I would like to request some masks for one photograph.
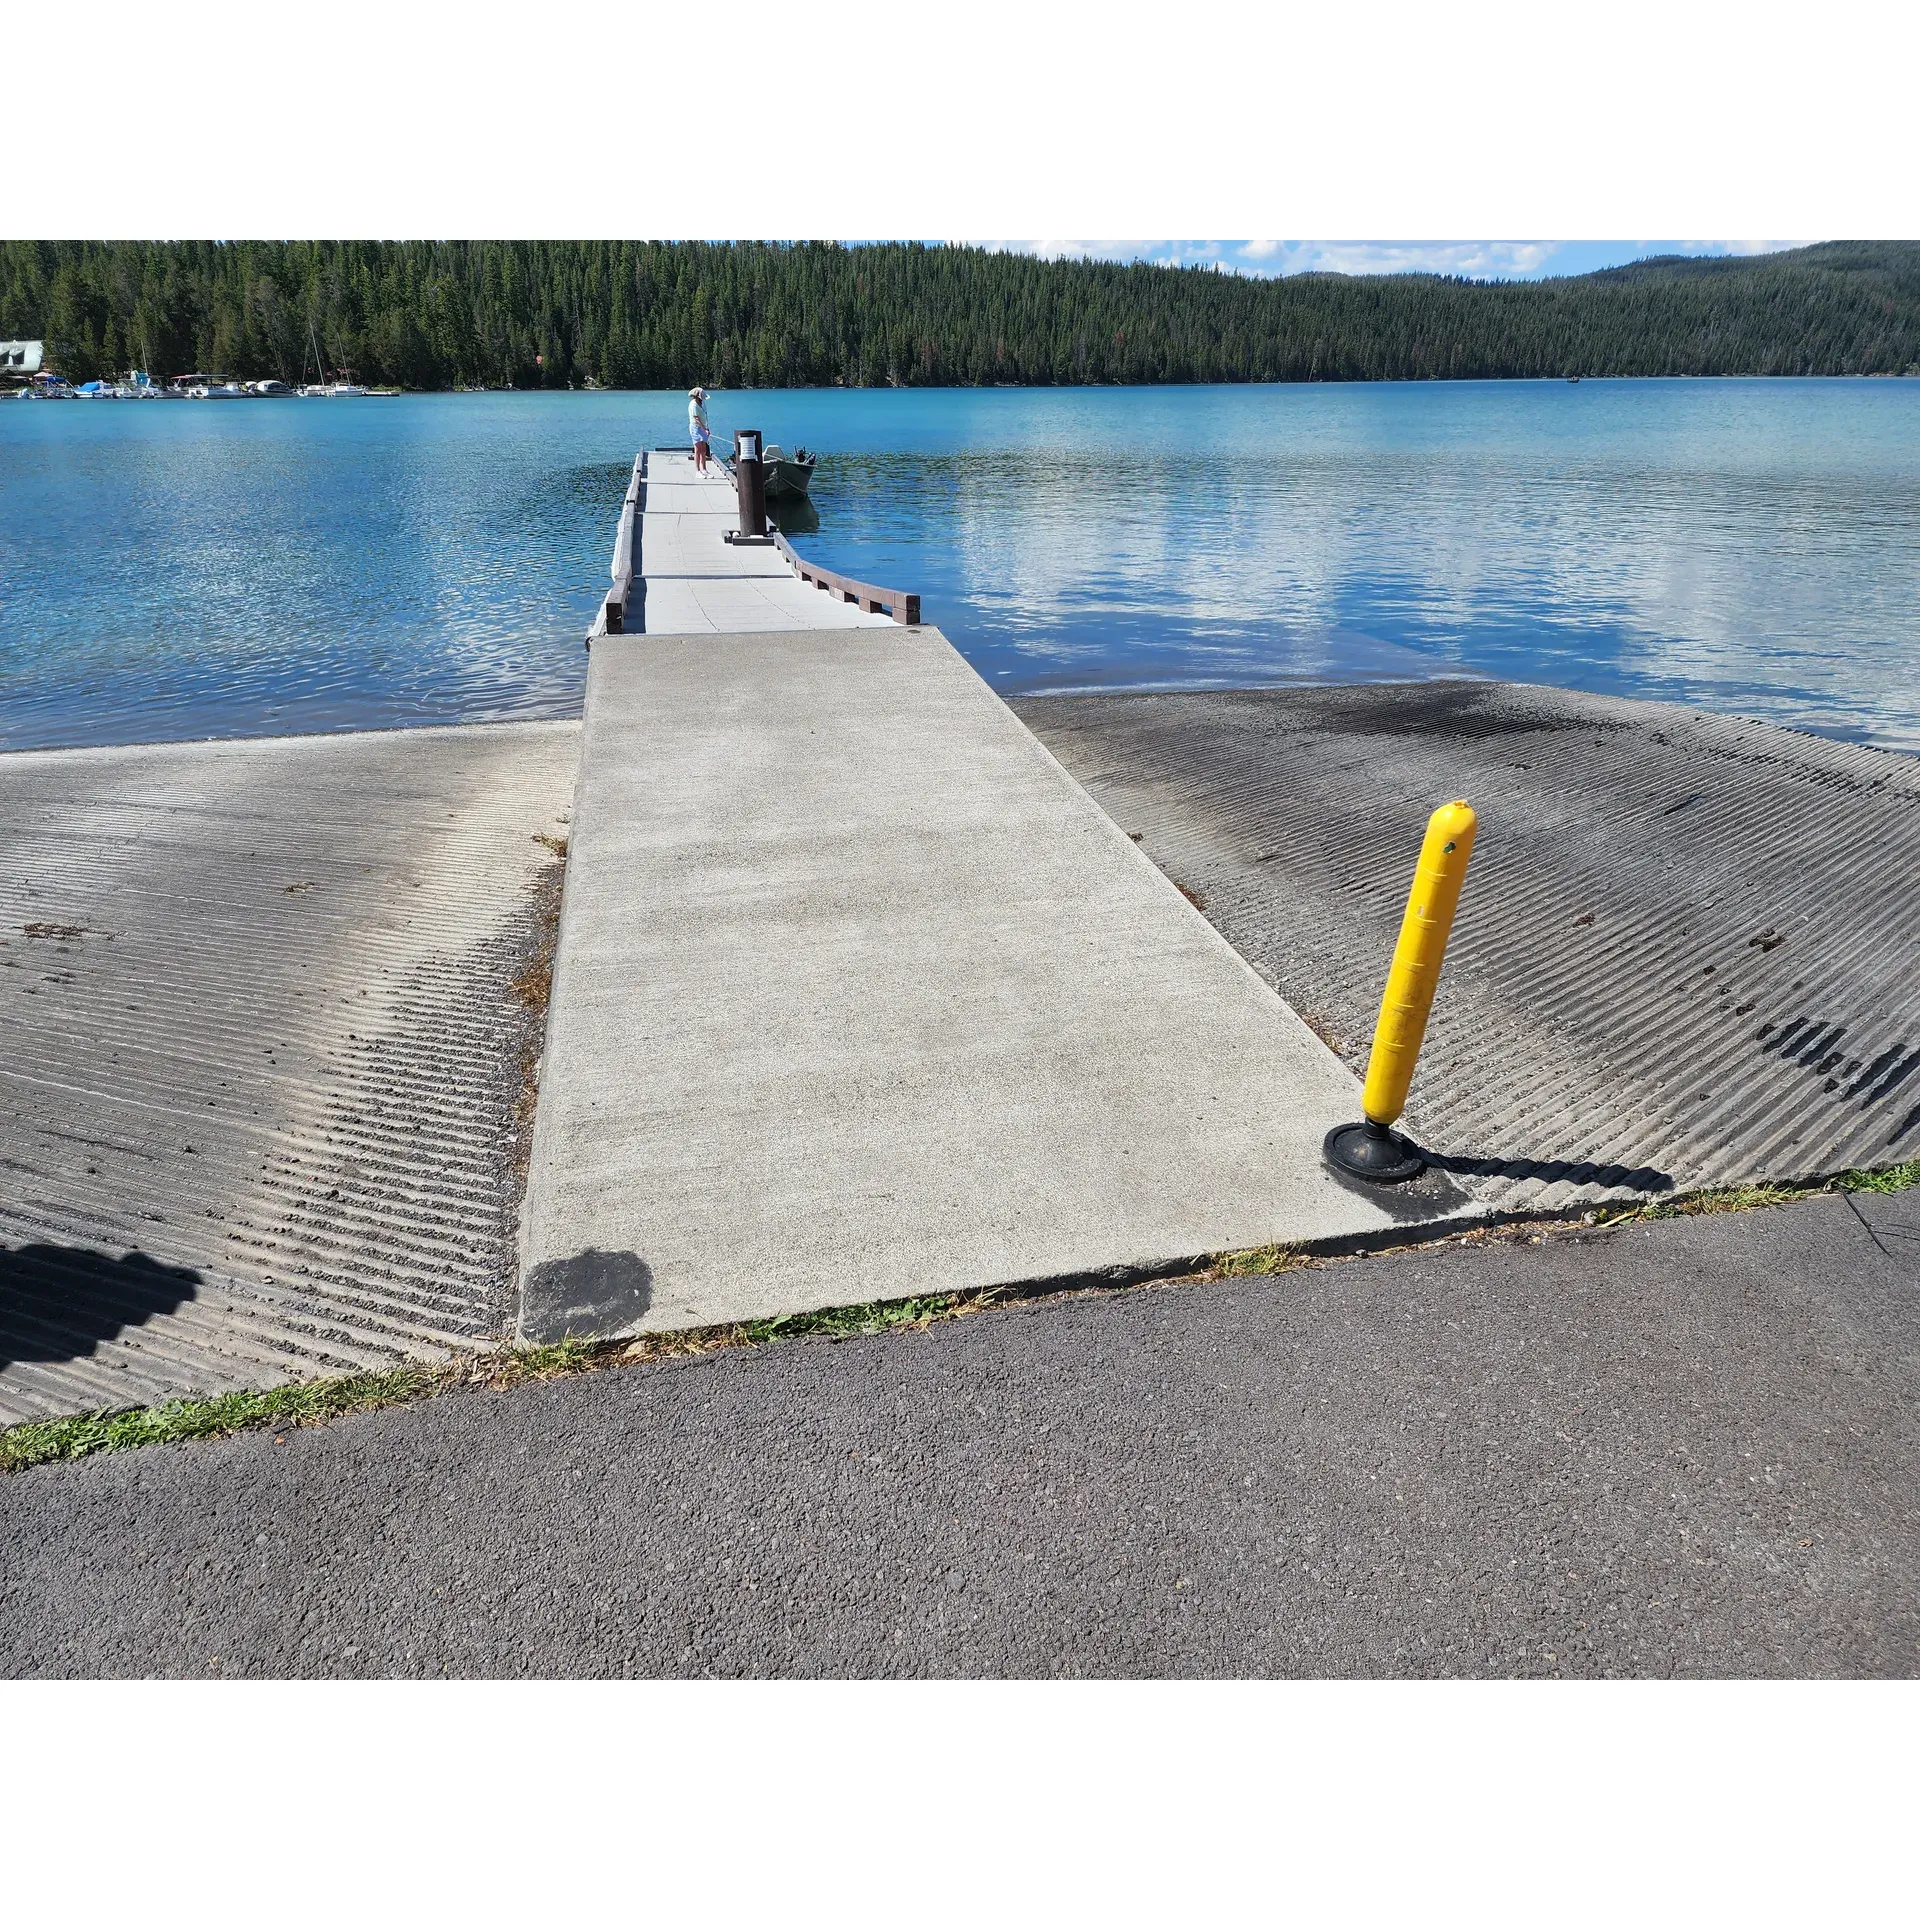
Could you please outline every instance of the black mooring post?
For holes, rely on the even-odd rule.
[[[739,508],[739,531],[746,538],[758,540],[766,538],[765,481],[760,431],[742,429],[735,435],[736,457],[735,465]]]

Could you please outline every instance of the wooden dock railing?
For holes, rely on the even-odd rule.
[[[768,536],[802,583],[827,592],[870,613],[889,615],[897,624],[918,625],[921,619],[920,595],[852,579],[802,557],[776,528]],[[646,453],[644,449],[636,458],[620,516],[610,573],[613,581],[586,639],[623,633],[636,565],[635,544],[638,537],[641,500],[646,473]],[[731,480],[735,477],[730,463],[716,455],[716,461]],[[660,451],[693,451],[689,448],[664,448]]]
[[[636,456],[617,529],[615,546],[610,569],[612,583],[593,626],[589,630],[588,639],[623,632],[635,568],[634,546],[645,465],[644,450]]]
[[[822,567],[798,554],[782,534],[775,529],[771,535],[773,543],[792,567],[802,582],[833,594],[845,602],[857,604],[865,613],[888,613],[896,623],[911,625],[920,624],[920,595],[862,582]]]
[[[920,595],[858,581],[802,558],[777,528],[769,528],[769,537],[803,583],[828,592],[868,613],[887,613],[899,624],[916,625],[920,623]],[[716,454],[718,463],[738,490],[739,480],[733,462]]]

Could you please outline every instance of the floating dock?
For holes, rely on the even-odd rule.
[[[890,626],[889,616],[862,608],[859,600],[804,582],[780,544],[732,545],[723,536],[738,526],[739,510],[735,489],[717,458],[699,475],[689,452],[655,449],[644,454],[636,470],[641,488],[634,569],[639,621],[629,605],[624,625],[653,635],[773,633]]]

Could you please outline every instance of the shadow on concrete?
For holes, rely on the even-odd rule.
[[[137,1251],[118,1257],[82,1248],[30,1243],[19,1247],[0,1246],[0,1369],[18,1362],[55,1363],[89,1355],[128,1328],[171,1312],[198,1293],[202,1277],[190,1269],[166,1266]]]
[[[633,1330],[651,1305],[653,1276],[648,1262],[632,1252],[589,1248],[567,1258],[541,1263],[525,1278],[521,1318],[521,1336],[532,1341],[553,1342],[566,1338],[593,1339],[614,1337]]]
[[[1429,1165],[1451,1173],[1550,1183],[1564,1182],[1645,1192],[1664,1192],[1674,1188],[1674,1177],[1659,1168],[1597,1163],[1440,1153],[1423,1147],[1421,1151]]]

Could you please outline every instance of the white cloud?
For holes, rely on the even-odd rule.
[[[1249,277],[1276,277],[1311,272],[1346,274],[1434,273],[1480,279],[1534,279],[1550,273],[1580,273],[1661,253],[1749,256],[1807,244],[1803,241],[1626,241],[1614,243],[1546,241],[1295,241],[1256,239],[1238,240],[981,240],[967,243],[1047,259],[1076,258],[1182,266],[1211,266]]]
[[[1805,240],[1712,240],[1708,241],[1686,241],[1673,243],[1676,250],[1687,254],[1752,256],[1814,244]]]
[[[1078,258],[1099,258],[1107,255],[1109,243],[1084,240],[1038,240],[1018,245],[1017,249],[1043,259]]]
[[[1209,247],[1218,244],[1154,240],[1126,242],[1078,239],[1043,239],[1039,240],[973,240],[962,244],[1049,260],[1067,258],[1109,260],[1128,262],[1138,259],[1161,259],[1167,250],[1194,246]]]
[[[1557,250],[1557,243],[1536,241],[1410,242],[1293,242],[1282,248],[1282,273],[1319,272],[1366,274],[1414,272],[1460,275],[1477,278],[1528,277],[1543,271]]]
[[[1044,239],[1040,240],[982,240],[968,243],[1045,259],[1069,258],[1148,262],[1176,266],[1215,265],[1235,273],[1264,277],[1313,271],[1352,274],[1419,272],[1462,274],[1478,277],[1512,277],[1539,274],[1556,249],[1556,242],[1308,242],[1259,239],[1241,241]]]

